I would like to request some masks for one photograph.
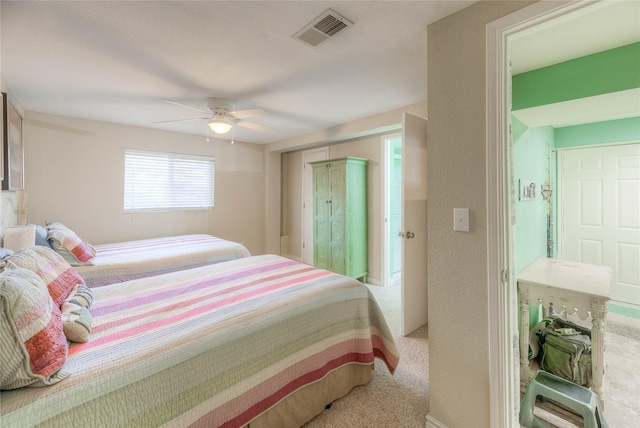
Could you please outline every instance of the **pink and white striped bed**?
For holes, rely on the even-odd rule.
[[[249,256],[249,251],[245,246],[239,243],[204,234],[193,234],[177,236],[156,238],[99,245],[94,245],[96,256],[87,264],[75,267],[89,287],[97,287],[196,267],[223,262]]]
[[[323,410],[326,404],[346,394],[353,386],[369,382],[374,357],[381,359],[393,373],[399,358],[396,346],[377,303],[367,288],[357,280],[299,263],[279,256],[265,254],[94,289],[93,324],[90,342],[70,346],[68,359],[63,369],[69,376],[55,385],[2,392],[1,414],[4,427],[46,426],[51,427],[86,426],[189,426],[210,427],[299,426]]]

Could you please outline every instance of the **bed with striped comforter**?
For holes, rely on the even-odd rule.
[[[371,365],[376,357],[384,361],[392,373],[398,364],[397,349],[379,307],[367,287],[353,279],[273,255],[246,258],[94,289],[92,338],[88,343],[71,345],[64,370],[71,375],[53,386],[3,391],[1,411],[2,427],[126,426],[131,427],[170,426],[233,427],[246,426],[292,394],[301,392],[346,367]],[[272,422],[271,426],[285,426],[283,422]]]
[[[90,288],[151,276],[227,261],[249,256],[249,250],[242,244],[205,234],[192,234],[98,245],[94,245],[96,255],[89,264],[75,267]]]

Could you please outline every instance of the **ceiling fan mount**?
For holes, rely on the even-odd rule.
[[[269,115],[266,111],[260,108],[256,108],[243,110],[234,110],[235,104],[232,100],[212,97],[205,100],[206,109],[196,107],[170,100],[163,100],[163,101],[197,111],[206,115],[206,117],[201,117],[153,122],[156,123],[162,123],[186,121],[201,120],[207,120],[209,128],[216,134],[225,134],[231,130],[234,125],[236,125],[263,132],[271,133],[274,129],[256,123],[244,120],[245,118]]]
[[[208,124],[209,128],[215,133],[220,135],[225,134],[231,130],[235,121],[229,113],[233,111],[234,103],[230,100],[215,98],[209,98],[204,101],[208,109],[211,113],[212,117]]]
[[[231,101],[226,99],[216,98],[208,98],[204,101],[207,107],[212,113],[227,113],[233,111],[235,104]]]

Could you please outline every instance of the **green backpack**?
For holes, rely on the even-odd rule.
[[[555,318],[540,332],[539,338],[542,350],[540,362],[541,369],[556,375],[587,388],[591,386],[592,373],[591,352],[591,339],[589,330],[567,321]]]

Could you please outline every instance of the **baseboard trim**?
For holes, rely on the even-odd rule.
[[[367,283],[372,285],[384,287],[384,286],[380,280],[375,278],[367,277]]]
[[[431,415],[427,414],[426,419],[426,428],[448,428],[448,427],[433,417]]]
[[[282,256],[296,261],[298,262],[302,262],[301,258],[297,256],[289,254],[283,254]]]

